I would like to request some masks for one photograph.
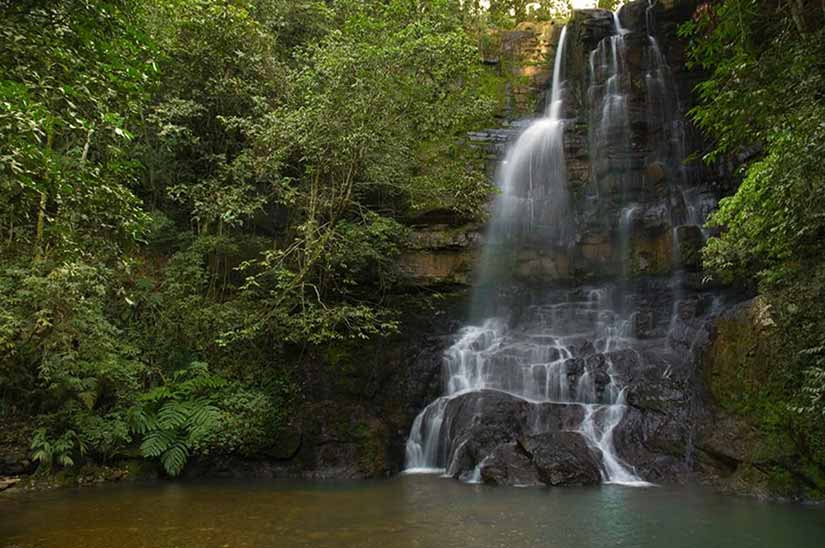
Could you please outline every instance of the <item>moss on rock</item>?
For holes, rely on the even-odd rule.
[[[706,425],[698,445],[700,450],[717,459],[727,462],[731,469],[730,475],[723,479],[723,486],[729,490],[765,496],[788,498],[822,498],[824,484],[821,466],[803,440],[812,434],[799,419],[793,408],[791,397],[795,374],[794,356],[789,351],[786,328],[775,313],[775,306],[768,297],[758,297],[724,314],[716,323],[714,339],[706,352],[703,375],[717,409],[715,420]]]

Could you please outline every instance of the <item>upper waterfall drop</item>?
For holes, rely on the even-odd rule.
[[[574,228],[570,218],[570,200],[568,192],[563,138],[564,128],[563,71],[567,26],[562,28],[555,54],[551,95],[543,116],[530,124],[508,151],[499,171],[498,176],[501,192],[495,204],[487,238],[494,244],[503,244],[514,241],[563,246],[568,245],[574,237]]]

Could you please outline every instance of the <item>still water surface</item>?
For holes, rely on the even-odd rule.
[[[825,507],[772,503],[716,495],[702,490],[662,487],[642,489],[607,485],[595,488],[537,489],[504,488],[465,484],[429,476],[403,476],[387,481],[335,483],[284,481],[173,483],[109,486],[33,494],[6,494],[0,497],[0,548],[57,547],[64,548],[279,547],[418,547],[585,548],[618,547],[713,548],[776,547],[801,548],[825,546]]]

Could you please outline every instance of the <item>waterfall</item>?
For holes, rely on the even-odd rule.
[[[483,401],[491,391],[506,394],[528,408],[519,415],[519,435],[527,438],[553,432],[565,434],[557,438],[598,459],[602,482],[636,486],[648,485],[620,454],[629,441],[621,426],[630,409],[626,401],[637,394],[643,371],[669,380],[673,364],[684,358],[669,340],[677,330],[681,308],[678,289],[645,295],[629,268],[636,227],[648,222],[661,200],[669,200],[663,214],[676,246],[677,227],[685,224],[700,225],[713,205],[692,184],[684,162],[686,156],[685,131],[673,74],[655,37],[654,3],[649,4],[643,30],[623,28],[619,11],[612,13],[612,30],[605,30],[589,55],[583,80],[587,111],[578,116],[568,113],[574,103],[566,100],[577,83],[566,81],[567,26],[561,30],[554,57],[550,95],[541,117],[532,120],[509,148],[496,174],[501,191],[494,204],[477,272],[470,323],[460,330],[442,358],[443,394],[417,415],[406,443],[406,473],[439,473],[475,483],[483,480],[485,467],[498,458],[484,443],[474,445],[466,431],[486,428]],[[572,287],[545,283],[540,287],[520,280],[511,261],[523,252],[538,262],[554,256],[568,259],[581,250],[580,210],[575,210],[565,155],[565,130],[578,127],[575,119],[586,121],[590,179],[580,184],[591,185],[609,218],[599,219],[609,231],[621,259],[611,280]],[[639,184],[649,166],[662,166],[656,192]],[[546,408],[555,409],[567,419],[547,420]],[[645,122],[649,132],[647,142],[638,137]],[[667,303],[654,310],[651,299]],[[670,286],[682,285],[675,273]],[[527,453],[520,439],[516,444]]]
[[[496,202],[488,233],[488,240],[493,244],[506,245],[515,242],[539,242],[543,244],[568,245],[575,236],[570,210],[563,142],[564,121],[563,116],[563,65],[567,28],[561,31],[554,62],[552,91],[543,117],[536,120],[521,134],[514,145],[510,147],[500,168],[499,176],[501,193]]]
[[[656,19],[655,14],[656,0],[649,0],[645,13],[645,22],[647,38],[645,81],[647,113],[647,127],[652,129],[651,134],[655,136],[654,145],[650,147],[649,161],[663,161],[675,182],[671,187],[676,191],[676,207],[672,207],[674,229],[679,225],[699,226],[705,238],[707,234],[703,226],[709,214],[717,205],[716,200],[706,193],[699,192],[696,186],[692,185],[685,164],[687,156],[686,145],[685,124],[681,114],[682,110],[671,69],[656,37]]]
[[[489,318],[479,326],[465,326],[454,345],[447,351],[444,361],[446,395],[425,408],[415,420],[406,447],[406,471],[443,471],[447,469],[446,455],[437,449],[444,446],[443,432],[445,401],[459,394],[486,389],[496,389],[536,401],[554,401],[567,399],[570,391],[564,362],[572,355],[560,340],[553,339],[549,344],[534,344],[509,338],[505,318]],[[563,72],[567,26],[561,32],[555,54],[551,94],[543,116],[532,123],[508,150],[498,175],[501,189],[488,230],[488,245],[479,267],[481,280],[495,280],[496,274],[490,262],[490,249],[497,246],[536,241],[549,244],[566,245],[574,236],[569,204],[563,142],[564,123]]]
[[[625,402],[618,375],[603,362],[589,362],[577,356],[582,336],[602,344],[605,351],[621,348],[626,321],[610,308],[609,288],[589,289],[582,298],[570,293],[559,302],[528,305],[525,321],[515,329],[507,318],[490,317],[478,325],[464,327],[444,358],[445,395],[429,405],[415,419],[406,447],[406,473],[443,473],[451,468],[447,450],[450,434],[445,412],[448,400],[471,391],[498,390],[535,403],[550,402],[584,406],[584,418],[578,431],[602,457],[602,478],[607,482],[638,484],[642,482],[615,453],[611,435],[624,414]],[[533,122],[519,137],[507,153],[499,174],[501,190],[488,231],[488,249],[494,246],[539,243],[544,246],[567,246],[575,236],[570,208],[563,143],[564,131],[564,58],[567,29],[563,27],[555,54],[551,96],[543,117]],[[602,47],[590,59],[609,68],[596,139],[617,135],[626,140],[626,100],[620,89],[623,72],[623,38],[616,18],[618,30],[608,46]],[[496,279],[487,259],[481,259],[481,279]],[[480,473],[477,467],[465,479],[479,481]]]
[[[603,458],[603,479],[610,482],[636,483],[640,481],[614,452],[611,433],[621,419],[625,405],[618,378],[600,363],[579,364],[574,358],[574,345],[585,331],[595,341],[602,340],[606,349],[614,346],[621,319],[606,306],[605,289],[589,291],[584,300],[528,306],[527,321],[518,329],[512,329],[505,318],[489,318],[480,325],[465,327],[444,357],[445,396],[432,403],[415,419],[407,444],[406,466],[408,472],[443,472],[450,468],[446,451],[449,435],[444,415],[448,399],[470,391],[499,390],[533,402],[554,402],[583,405],[586,409],[579,432]],[[567,27],[561,30],[553,67],[552,93],[544,116],[531,124],[508,151],[500,172],[502,193],[497,202],[488,235],[491,245],[539,240],[545,245],[567,245],[575,235],[570,211],[563,144],[564,130],[564,56]],[[625,99],[618,90],[622,61],[621,33],[617,33],[609,54],[604,48],[601,52],[614,75],[608,77],[600,131],[606,133],[626,124]],[[477,466],[467,478],[479,481]],[[567,371],[570,365],[582,366],[579,372]]]

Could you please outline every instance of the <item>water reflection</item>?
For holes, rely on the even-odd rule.
[[[332,483],[298,482],[223,482],[112,486],[36,494],[10,494],[0,497],[0,548],[58,547],[119,548],[156,547],[290,547],[294,546],[387,548],[426,547],[530,547],[577,548],[614,546],[683,548],[692,547],[814,547],[825,534],[825,507],[773,504],[710,494],[701,490],[662,488],[640,490],[607,485],[594,488],[543,489],[505,488],[463,484],[427,476],[404,476],[382,482]]]

